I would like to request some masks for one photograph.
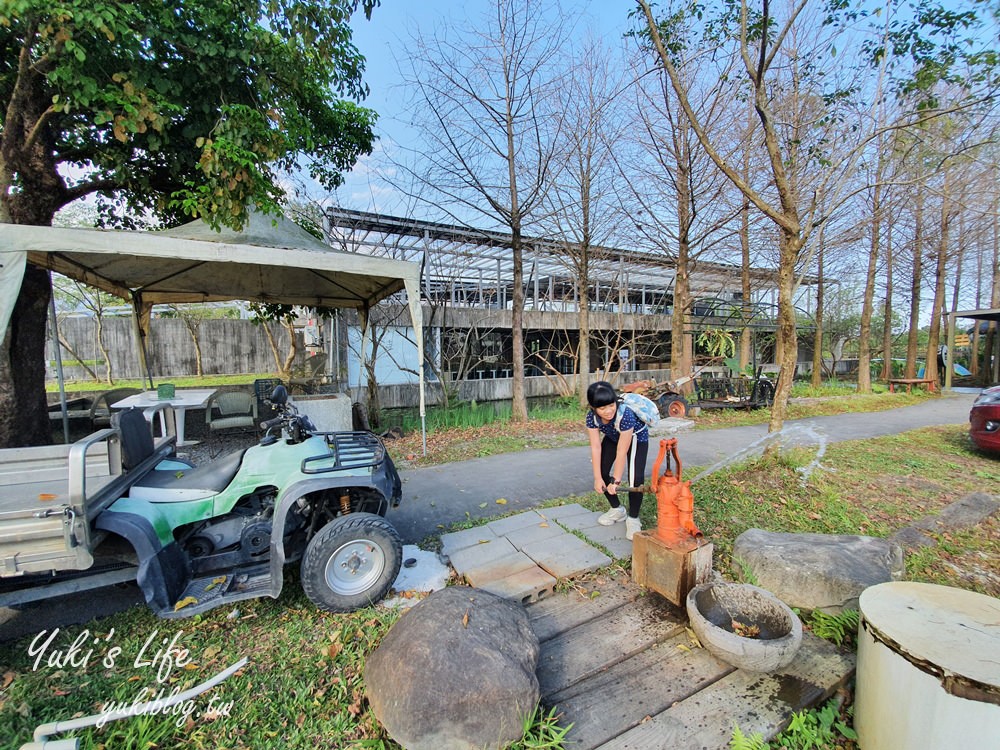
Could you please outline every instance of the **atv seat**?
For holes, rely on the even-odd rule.
[[[144,476],[131,487],[128,497],[149,502],[171,502],[197,500],[216,495],[229,486],[239,470],[246,450],[244,449],[229,454],[206,465],[198,467],[187,467],[176,462],[169,461]]]

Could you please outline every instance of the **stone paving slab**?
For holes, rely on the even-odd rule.
[[[462,548],[454,551],[449,556],[452,565],[460,575],[464,575],[467,570],[476,568],[507,555],[513,554],[516,550],[508,540],[502,537],[496,537],[491,540]]]
[[[579,530],[588,529],[599,525],[597,520],[602,513],[595,511],[587,511],[584,513],[580,513],[558,517],[556,519],[559,524],[570,530]],[[624,521],[619,524],[624,529]]]
[[[612,559],[601,550],[568,529],[577,531],[609,551],[618,558],[627,558],[631,555],[632,543],[624,539],[625,527],[623,522],[607,528],[596,523],[601,514],[574,503],[568,505],[529,511],[493,521],[484,526],[442,535],[442,555],[447,557],[457,573],[475,587],[526,603],[534,602],[552,592],[558,578],[572,578],[611,564]]]
[[[610,564],[612,560],[602,552],[574,535],[566,533],[559,537],[537,541],[525,546],[522,551],[533,559],[541,568],[557,578],[567,578],[593,571]]]
[[[491,593],[526,604],[536,602],[552,594],[557,580],[535,564],[529,569],[506,577],[490,581],[478,587]]]
[[[489,523],[485,526],[498,536],[503,536],[508,534],[513,531],[532,526],[536,526],[547,521],[541,514],[535,511],[529,511],[493,521]]]
[[[607,550],[617,559],[630,559],[632,554],[632,542],[625,538],[626,531],[624,522],[606,526],[596,524],[578,529],[578,533],[582,534],[590,541],[601,546]]]
[[[519,550],[485,562],[479,565],[461,570],[459,574],[464,576],[471,586],[477,588],[482,588],[490,583],[537,568],[537,563],[530,557]]]
[[[525,546],[539,541],[548,540],[554,543],[559,543],[556,538],[570,534],[554,522],[544,522],[514,530],[506,534],[505,538],[517,549],[523,551]]]
[[[499,537],[487,525],[446,534],[441,536],[442,548],[442,555],[449,558],[457,551],[481,544],[485,541],[494,541]]]
[[[568,505],[557,506],[540,509],[536,512],[550,520],[561,520],[567,517],[571,516],[594,513],[577,503],[567,504]]]

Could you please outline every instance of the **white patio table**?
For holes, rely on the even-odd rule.
[[[177,446],[194,445],[199,441],[187,441],[185,437],[185,415],[188,410],[206,407],[210,399],[217,389],[177,389],[173,398],[167,399],[159,399],[156,391],[148,391],[128,397],[111,405],[112,409],[123,409],[134,407],[143,409],[147,420],[151,420],[156,405],[168,403],[173,407],[175,413],[177,437]],[[161,429],[165,432],[163,418],[161,413]]]

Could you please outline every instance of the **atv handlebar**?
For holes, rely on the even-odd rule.
[[[260,429],[265,431],[269,430],[274,427],[280,426],[284,420],[284,416],[280,416],[264,421],[260,423]]]

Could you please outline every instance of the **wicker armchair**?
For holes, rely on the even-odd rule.
[[[205,413],[207,425],[211,434],[228,429],[250,429],[256,432],[257,426],[257,402],[253,394],[240,391],[228,391],[214,394],[206,407]]]

